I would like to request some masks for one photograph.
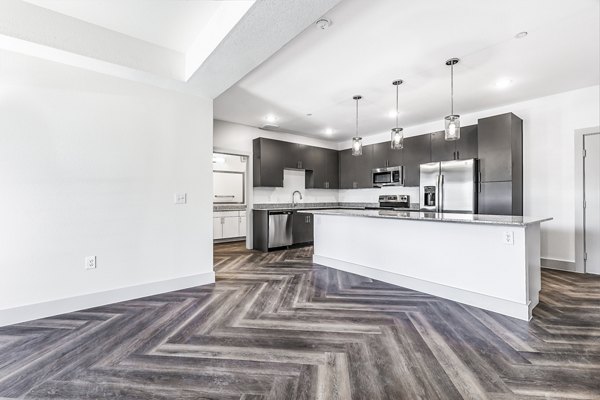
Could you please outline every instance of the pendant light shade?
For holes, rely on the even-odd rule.
[[[459,62],[459,58],[452,58],[446,61],[446,65],[451,67],[451,114],[445,117],[445,140],[450,141],[456,140],[460,139],[460,115],[454,114],[453,101],[453,71],[454,65]]]
[[[362,96],[358,95],[357,95],[352,98],[356,101],[356,130],[355,137],[352,138],[352,155],[355,156],[361,156],[362,154],[362,139],[359,135],[358,130],[358,103]]]
[[[396,86],[396,127],[391,130],[391,142],[390,140],[391,149],[398,150],[403,149],[403,138],[404,140],[403,128],[400,128],[398,122],[399,107],[398,106],[398,91],[399,85],[403,84],[403,80],[395,80],[392,84]]]

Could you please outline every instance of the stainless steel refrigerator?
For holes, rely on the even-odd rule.
[[[478,166],[477,159],[449,161],[430,163],[420,165],[420,206],[422,210],[438,212],[471,213],[477,213],[477,170]]]

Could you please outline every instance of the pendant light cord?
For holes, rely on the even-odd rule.
[[[356,132],[355,137],[358,137],[358,104],[359,100],[357,97],[356,102]]]
[[[398,128],[398,112],[399,106],[398,95],[399,85],[396,85],[396,128]]]
[[[453,72],[454,64],[452,61],[451,66],[451,115],[454,115],[453,106]]]

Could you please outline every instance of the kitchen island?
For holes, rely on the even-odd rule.
[[[533,309],[538,303],[541,286],[540,255],[540,223],[552,219],[511,216],[394,211],[388,210],[352,210],[326,209],[309,211],[314,215],[314,262],[319,264],[441,297],[524,320],[531,319]]]

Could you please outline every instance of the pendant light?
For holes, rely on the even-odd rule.
[[[450,141],[456,140],[460,139],[460,116],[454,114],[453,101],[453,73],[454,65],[459,62],[459,58],[452,58],[446,61],[446,65],[451,67],[451,114],[445,117],[445,140]]]
[[[355,137],[352,138],[352,155],[355,156],[361,156],[362,154],[362,139],[358,134],[358,104],[359,100],[363,97],[361,95],[357,95],[352,98],[356,101],[356,132]]]
[[[398,127],[398,118],[399,110],[398,93],[399,85],[403,84],[403,80],[399,79],[392,82],[396,87],[396,127],[391,129],[391,149],[398,150],[403,149],[403,138],[404,140],[403,128]]]

